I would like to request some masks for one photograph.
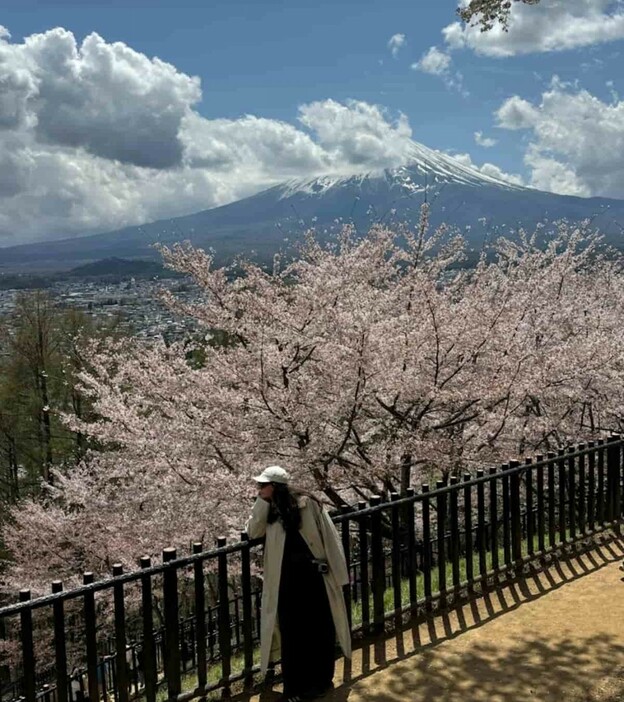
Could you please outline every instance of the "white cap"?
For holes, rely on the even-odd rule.
[[[253,478],[256,482],[263,483],[273,483],[288,484],[289,478],[290,477],[287,471],[281,467],[276,465],[265,468],[261,474]]]

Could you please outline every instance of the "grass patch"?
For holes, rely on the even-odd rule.
[[[196,669],[182,674],[181,679],[181,693],[193,691],[198,686],[197,673]],[[208,685],[217,685],[221,679],[221,662],[217,661],[212,663],[208,662],[207,673],[207,681]],[[231,674],[235,675],[242,672],[244,668],[244,655],[241,653],[232,654],[231,661]],[[169,698],[168,695],[166,682],[162,676],[159,678],[159,685],[156,696],[156,702],[168,702]],[[253,649],[253,665],[259,665],[260,661],[260,647],[258,646]],[[222,694],[219,689],[207,694],[206,699],[222,699]],[[139,701],[146,698],[141,692],[138,696],[134,696],[133,699]]]
[[[353,626],[360,626],[363,622],[362,601],[353,601],[351,609]],[[431,571],[431,590],[432,596],[440,595],[440,568],[435,564]],[[410,599],[409,578],[401,577],[401,606],[405,607],[411,604]],[[394,597],[394,588],[391,586],[384,589],[384,612],[395,610]],[[423,572],[418,572],[416,579],[416,599],[421,601],[425,596],[425,578]],[[468,578],[467,568],[469,558],[465,556],[460,556],[458,564],[459,582],[465,582]],[[445,564],[446,591],[450,591],[454,587],[453,574],[453,563],[447,560]],[[505,562],[505,551],[504,546],[498,546],[498,567],[502,568],[506,565],[513,566],[513,561]],[[478,553],[472,553],[472,560],[473,577],[480,575],[480,558]],[[492,572],[494,559],[490,549],[485,555],[485,572]],[[522,557],[529,556],[529,539],[522,539],[521,550]],[[373,596],[371,591],[369,595],[369,622],[373,617]],[[533,543],[533,553],[537,553],[539,549],[539,537],[534,534]],[[568,541],[570,537],[570,531],[566,529],[565,540]],[[545,536],[546,550],[549,550],[548,543],[548,534]],[[562,545],[558,540],[555,545]],[[558,531],[555,537],[559,537]],[[449,558],[448,552],[445,557]]]

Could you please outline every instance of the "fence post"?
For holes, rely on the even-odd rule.
[[[479,567],[479,575],[481,576],[483,585],[486,585],[485,576],[487,572],[487,560],[486,523],[485,500],[485,483],[480,481],[477,485],[477,536]],[[484,476],[484,470],[478,469],[476,475],[477,479],[482,479]],[[472,562],[472,552],[469,557]]]
[[[194,579],[195,621],[195,654],[197,665],[198,687],[202,689],[207,685],[206,627],[205,604],[205,590],[204,581],[203,560],[197,559],[193,564]],[[193,554],[197,555],[202,552],[203,546],[202,542],[194,542],[192,545]],[[245,576],[246,572],[244,567],[245,563],[244,554],[248,553],[248,549],[243,549],[243,567],[242,571],[243,575],[243,588],[245,585]],[[241,540],[246,540],[247,534],[241,534]],[[251,622],[244,621],[244,626],[248,625],[251,626]]]
[[[231,661],[231,638],[229,614],[228,569],[226,552],[218,555],[218,562],[219,624],[218,628],[219,634],[219,647],[221,658],[223,694],[229,697],[230,687]],[[219,537],[217,540],[217,547],[222,548],[226,546],[227,541],[225,537]]]
[[[559,534],[559,542],[564,544],[567,540],[566,531],[565,499],[566,485],[566,470],[564,457],[565,453],[565,449],[558,449],[557,453],[558,459],[557,463],[558,467],[558,502]]]
[[[577,484],[578,502],[578,518],[577,523],[578,529],[581,534],[585,534],[587,530],[586,521],[586,485],[585,456],[584,454],[578,457],[578,480]],[[577,447],[579,451],[583,451],[587,448],[585,444],[581,444]]]
[[[407,555],[409,590],[410,603],[412,611],[416,611],[417,595],[417,573],[416,550],[415,519],[415,509],[413,499],[411,499],[406,508],[407,546]],[[405,494],[408,498],[414,498],[415,492],[414,488],[408,487]]]
[[[367,517],[358,517],[359,552],[360,580],[360,599],[362,615],[362,627],[365,634],[370,633],[370,584],[369,575],[368,552]],[[358,504],[358,511],[366,510],[367,506],[366,502],[360,501]]]
[[[394,505],[391,509],[392,543],[392,553],[391,551],[392,570],[393,604],[394,604],[395,616],[400,616],[402,605],[401,555],[401,546],[402,542],[400,524],[399,508]],[[391,503],[398,501],[400,496],[397,492],[391,492]]]
[[[473,539],[472,512],[472,490],[471,486],[466,485],[463,489],[464,525],[464,548],[466,567],[466,579],[469,584],[469,588],[472,588],[474,575],[473,570],[473,548],[474,544]],[[462,477],[465,484],[471,480],[471,474],[466,472]]]
[[[512,562],[511,531],[510,489],[508,472],[509,468],[509,464],[503,464],[501,467],[502,512],[503,511],[502,521],[503,531],[503,542],[504,562],[505,566],[509,566]]]
[[[373,633],[378,633],[383,630],[384,624],[384,598],[385,584],[384,559],[382,539],[381,518],[381,511],[377,510],[371,514],[371,540],[372,562],[373,596]],[[371,507],[379,506],[381,502],[381,496],[372,496],[370,502]]]
[[[526,511],[526,527],[527,549],[527,554],[534,554],[535,550],[534,538],[535,534],[534,503],[534,494],[532,458],[528,457],[524,459],[527,467],[525,481]]]
[[[252,671],[253,665],[252,597],[251,590],[251,564],[250,549],[248,545],[249,537],[244,531],[241,535],[241,541],[245,544],[241,552],[242,594],[243,639],[244,651],[244,682],[246,689],[251,687],[253,680],[253,675]],[[205,611],[202,610],[203,628],[202,626],[203,649],[198,651],[198,657],[203,656],[205,670],[206,648],[206,638]],[[200,624],[199,617],[197,621],[199,638],[200,634],[199,628]]]
[[[33,639],[32,616],[32,611],[28,606],[20,612],[20,635],[22,647],[22,655],[24,682],[24,689],[26,702],[35,702],[36,697],[35,682],[35,661]],[[19,602],[28,602],[31,598],[31,592],[27,588],[19,591]]]
[[[547,469],[547,493],[548,509],[548,540],[549,548],[554,548],[557,541],[556,535],[557,531],[556,526],[556,493],[555,470],[555,460],[556,454],[553,452],[548,452],[547,455],[548,464]]]
[[[163,588],[165,631],[165,637],[163,649],[165,674],[167,679],[168,695],[170,700],[174,700],[181,691],[179,633],[178,612],[179,614],[177,572],[176,567],[172,566],[165,569],[163,575]],[[163,550],[162,555],[163,564],[167,564],[176,559],[177,555],[176,549],[171,547]]]
[[[114,607],[115,644],[116,650],[115,660],[116,664],[117,696],[118,702],[128,702],[129,698],[129,677],[126,652],[125,612],[123,583],[115,583],[113,587]],[[123,574],[123,566],[118,563],[113,565],[112,572],[114,578]]]
[[[490,544],[492,561],[492,570],[497,571],[499,568],[499,550],[498,527],[498,508],[497,471],[497,467],[490,467],[489,472],[490,478],[489,482],[490,518],[491,540]]]
[[[153,633],[152,585],[151,576],[146,574],[141,577],[142,593],[143,646],[142,651],[142,659],[143,663],[142,667],[145,689],[145,694],[146,702],[155,702],[156,698],[156,694],[157,672],[155,654],[155,645]],[[147,556],[140,559],[140,565],[142,569],[151,568],[151,558]]]
[[[614,483],[615,490],[614,495],[614,519],[619,520],[622,516],[622,479],[621,446],[618,449],[618,459],[615,466]],[[618,433],[614,437],[614,441],[620,441],[621,437]],[[618,523],[617,527],[617,531],[620,532],[620,527]]]
[[[349,575],[351,571],[350,565],[351,561],[350,524],[350,519],[347,518],[342,521],[341,528],[341,541],[344,554],[348,569]],[[343,592],[346,606],[348,622],[350,632],[352,629],[352,597],[351,582],[343,587]],[[344,504],[341,508],[341,514],[347,514],[353,509],[349,506]]]
[[[590,532],[593,532],[595,524],[595,516],[596,512],[595,505],[595,491],[596,487],[595,482],[595,444],[592,440],[588,442],[588,447],[591,451],[588,456],[588,491],[587,516],[588,528]]]
[[[520,472],[516,470],[510,476],[509,488],[510,492],[509,502],[510,508],[511,532],[511,554],[513,562],[519,561],[522,557],[522,532],[521,517],[520,494]],[[509,461],[509,469],[512,470],[517,469],[520,465],[520,461]]]
[[[621,461],[620,456],[621,450],[620,446],[615,444],[620,440],[619,434],[614,434],[608,438],[607,449],[607,521],[612,522],[621,516],[620,475],[620,465]]]
[[[423,544],[423,572],[424,586],[425,604],[427,611],[430,611],[432,606],[432,565],[431,542],[430,502],[429,493],[430,489],[428,484],[421,485],[422,501]]]
[[[538,465],[536,476],[537,484],[537,502],[538,522],[537,526],[538,530],[538,550],[541,556],[544,554],[545,548],[545,511],[544,488],[544,467],[542,464],[544,460],[544,456],[539,454],[536,458]]]
[[[576,463],[574,457],[568,457],[568,499],[569,505],[568,516],[568,526],[570,534],[570,540],[574,541],[576,537],[577,514],[576,491]],[[568,453],[571,454],[575,453],[576,448],[571,445],[568,449]]]
[[[99,690],[97,673],[98,659],[96,632],[96,618],[95,595],[91,589],[84,593],[83,607],[85,626],[85,634],[87,661],[88,681],[89,698],[97,700],[99,696]],[[83,573],[83,585],[91,585],[94,581],[94,573],[89,571]]]
[[[53,606],[55,659],[57,675],[57,683],[56,690],[58,702],[67,702],[69,685],[68,680],[65,627],[64,606],[63,601],[59,599],[55,601]],[[56,594],[63,592],[63,585],[61,580],[52,582],[52,593]]]
[[[438,563],[438,588],[440,595],[440,602],[446,604],[446,590],[447,586],[446,571],[446,557],[445,552],[447,508],[447,497],[446,493],[437,493],[436,498],[437,522],[437,547],[438,551],[437,555]],[[444,481],[436,481],[436,491],[445,487]]]
[[[605,439],[597,439],[597,446],[597,492],[596,505],[598,526],[603,526],[606,521],[606,512],[605,483],[605,459],[606,455],[605,444]]]
[[[454,489],[449,494],[450,540],[450,555],[452,571],[453,588],[457,591],[460,585],[460,571],[459,554],[460,548],[459,511],[458,506],[459,478],[453,475],[450,480],[450,484]]]
[[[622,502],[622,465],[621,460],[618,460],[616,468],[615,483],[615,519],[620,520],[623,515]],[[621,446],[618,452],[618,457],[621,458]],[[620,525],[618,522],[617,529],[618,533],[620,533]],[[618,441],[621,439],[620,435],[616,435]]]

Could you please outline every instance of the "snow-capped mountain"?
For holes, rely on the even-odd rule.
[[[0,249],[0,270],[20,268],[61,269],[112,256],[127,258],[159,258],[151,245],[155,242],[169,243],[189,239],[196,246],[214,249],[219,263],[229,260],[236,254],[254,252],[258,259],[268,261],[277,250],[282,249],[312,226],[323,236],[350,221],[363,233],[374,223],[417,223],[425,196],[431,204],[431,223],[433,227],[443,222],[459,227],[474,246],[481,246],[483,238],[512,233],[520,227],[531,229],[539,222],[552,221],[564,218],[571,221],[589,220],[613,243],[619,244],[624,230],[624,200],[562,196],[515,185],[464,166],[455,159],[414,143],[406,166],[354,174],[338,174],[288,181],[252,196],[224,206],[181,217],[126,228],[110,233]]]
[[[321,195],[329,189],[357,184],[361,185],[370,180],[383,179],[392,187],[398,187],[404,189],[406,195],[425,191],[425,188],[444,183],[454,183],[462,185],[484,187],[495,187],[514,190],[525,190],[522,187],[480,172],[473,168],[465,166],[457,159],[414,142],[406,155],[407,165],[391,169],[380,169],[357,174],[337,175],[329,175],[308,179],[295,179],[278,186],[282,193],[283,198],[300,193],[311,195]]]

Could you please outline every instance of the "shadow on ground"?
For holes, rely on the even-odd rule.
[[[537,632],[534,636],[515,641],[502,651],[496,642],[478,644],[458,655],[449,655],[440,660],[434,650],[426,650],[412,660],[409,665],[398,665],[393,668],[393,674],[388,676],[378,685],[359,690],[356,686],[344,686],[325,698],[334,702],[352,699],[365,699],[371,702],[392,702],[415,699],[421,702],[465,702],[492,700],[499,702],[522,702],[536,699],[557,701],[574,700],[610,702],[624,701],[624,646],[614,636],[598,636],[578,642],[566,639],[543,641]]]
[[[360,642],[352,662],[344,661],[343,680],[324,700],[328,702],[394,702],[398,700],[417,700],[421,702],[537,702],[624,702],[624,618],[610,628],[611,633],[593,633],[586,620],[592,616],[592,602],[601,601],[601,617],[609,620],[611,602],[623,602],[624,590],[603,593],[599,576],[587,580],[602,598],[575,588],[566,593],[581,592],[579,608],[584,607],[582,631],[570,630],[570,621],[556,622],[557,613],[550,617],[553,599],[545,601],[538,616],[533,608],[526,608],[513,619],[525,618],[519,632],[505,630],[505,620],[481,630],[484,625],[583,577],[602,570],[624,557],[624,539],[614,538],[604,541],[589,551],[571,553],[550,564],[546,571],[534,569],[513,581],[431,617],[418,620],[386,637]],[[276,702],[279,693],[266,690],[253,700]],[[613,616],[622,616],[622,605],[613,608]],[[613,590],[611,574],[608,589]],[[617,588],[621,585],[618,571]]]

